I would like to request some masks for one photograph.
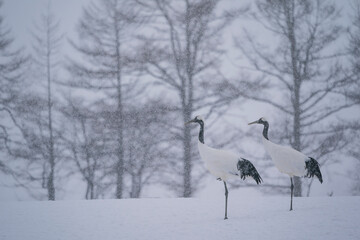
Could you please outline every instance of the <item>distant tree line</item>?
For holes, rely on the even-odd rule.
[[[341,112],[351,109],[359,111],[360,101],[359,61],[360,57],[360,6],[354,0],[351,26],[341,26],[341,11],[334,1],[282,0],[257,1],[251,4],[229,9],[223,1],[207,0],[135,0],[96,0],[84,7],[76,27],[78,38],[68,40],[75,54],[66,57],[61,46],[67,42],[60,28],[60,22],[53,13],[50,2],[32,31],[32,49],[14,49],[10,30],[0,17],[0,114],[0,133],[1,145],[0,174],[12,175],[16,186],[26,189],[36,199],[57,200],[59,192],[66,192],[65,185],[69,179],[81,179],[84,183],[84,198],[139,198],[147,187],[162,186],[180,197],[192,197],[199,189],[207,176],[196,150],[196,130],[183,124],[199,113],[212,120],[207,128],[212,128],[241,104],[263,103],[273,110],[277,126],[270,130],[270,137],[318,159],[322,169],[346,159],[354,159],[356,168],[360,169],[358,143],[360,126],[357,120],[342,117]],[[260,189],[265,192],[288,192],[286,177],[271,174],[272,164],[265,155],[253,155],[265,183]],[[238,131],[227,131],[227,136],[216,131],[209,138],[215,145],[225,147],[236,141],[241,145],[258,142],[260,135]],[[251,21],[268,32],[272,41],[266,41],[245,27],[232,34],[234,47],[230,49],[223,43],[228,29],[243,20]],[[247,63],[238,67],[236,77],[224,71],[227,51],[236,51]],[[312,180],[295,179],[295,196],[310,195]],[[359,194],[360,179],[358,171],[351,171],[354,194]],[[232,187],[253,186],[249,184],[238,185]]]

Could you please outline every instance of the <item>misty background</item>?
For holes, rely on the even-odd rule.
[[[214,192],[223,192],[222,184],[206,172],[197,150],[198,127],[185,127],[183,123],[200,114],[205,118],[205,142],[212,147],[230,149],[253,162],[265,182],[257,187],[250,181],[233,180],[230,189],[250,195],[276,195],[290,193],[288,176],[278,172],[262,146],[262,127],[248,126],[248,122],[264,117],[270,122],[269,138],[274,142],[290,146],[318,160],[323,174],[324,184],[309,179],[296,179],[295,196],[360,195],[359,105],[360,101],[359,65],[360,49],[360,6],[358,1],[266,1],[204,0],[188,1],[154,0],[150,1],[88,0],[75,1],[17,0],[3,0],[0,12],[0,46],[1,52],[0,77],[0,200],[47,200],[112,198],[167,197],[205,197]]]

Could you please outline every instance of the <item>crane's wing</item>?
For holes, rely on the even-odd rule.
[[[311,157],[309,157],[309,159],[305,161],[306,167],[306,173],[305,177],[309,177],[310,178],[314,176],[315,175],[319,180],[321,184],[323,182],[322,177],[322,175],[319,166],[318,162],[313,158]]]
[[[254,166],[250,161],[243,158],[240,158],[242,159],[238,161],[237,166],[237,167],[240,172],[240,178],[244,180],[247,177],[251,177],[255,180],[257,184],[261,183],[263,181],[261,177],[258,172]]]

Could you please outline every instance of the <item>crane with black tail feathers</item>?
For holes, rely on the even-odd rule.
[[[275,165],[280,172],[284,173],[289,175],[291,182],[291,194],[290,211],[292,211],[293,191],[294,186],[293,183],[293,176],[313,178],[312,177],[316,176],[319,180],[321,184],[323,182],[322,175],[319,166],[318,162],[313,158],[309,157],[298,151],[292,148],[286,146],[282,146],[274,143],[269,140],[268,135],[269,124],[266,119],[262,117],[258,120],[250,123],[247,125],[256,124],[261,124],[264,126],[263,131],[263,143],[266,150],[271,157]]]
[[[254,166],[250,161],[240,157],[234,153],[227,151],[212,148],[204,144],[204,119],[200,116],[196,116],[195,118],[185,123],[186,125],[190,123],[198,123],[200,126],[198,141],[198,147],[201,158],[204,162],[206,167],[212,175],[213,175],[219,180],[224,182],[225,192],[225,218],[223,219],[228,219],[227,214],[228,190],[226,182],[229,178],[235,177],[239,177],[244,180],[247,177],[252,177],[256,182],[258,184],[262,182],[262,179]]]

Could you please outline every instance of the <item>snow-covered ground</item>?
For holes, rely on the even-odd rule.
[[[251,198],[236,195],[234,190],[229,196],[229,220],[223,220],[224,196],[195,199],[141,199],[78,201],[35,202],[0,202],[0,240],[23,240],[27,239],[40,240],[48,240],[57,239],[61,240],[84,239],[88,240],[127,239],[155,240],[190,239],[223,240],[230,239],[287,239],[318,239],[360,239],[360,197],[322,197],[294,198],[294,211],[288,212],[289,202],[289,197],[255,197]]]

